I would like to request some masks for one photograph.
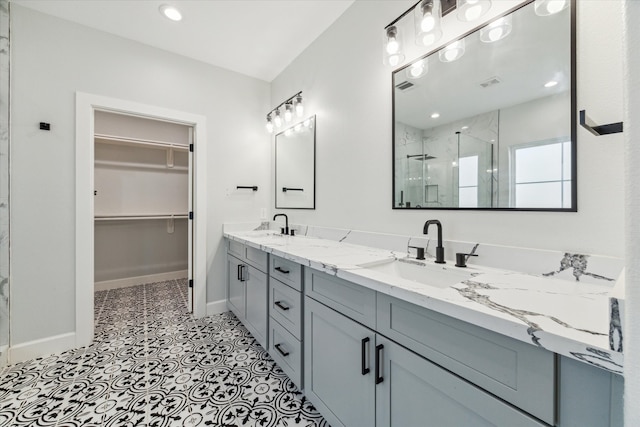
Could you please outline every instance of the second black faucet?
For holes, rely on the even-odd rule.
[[[423,229],[423,234],[427,235],[429,226],[433,224],[437,225],[437,233],[438,241],[436,249],[436,258],[435,263],[443,264],[447,262],[444,259],[444,248],[442,245],[443,240],[442,239],[442,226],[439,220],[429,220],[425,222]]]
[[[285,227],[280,229],[282,230],[282,234],[289,234],[288,218],[286,214],[275,214],[273,218],[274,222],[276,218],[280,216],[284,216],[285,220]]]

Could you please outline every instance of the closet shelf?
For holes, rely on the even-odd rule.
[[[167,172],[188,172],[189,168],[186,166],[178,166],[168,167],[164,164],[161,165],[157,164],[148,164],[136,162],[115,161],[103,160],[95,160],[95,166],[101,166],[106,168],[121,169],[140,169],[159,170]]]
[[[131,138],[108,135],[100,134],[95,134],[94,136],[95,142],[115,145],[138,146],[146,146],[150,148],[166,149],[171,148],[182,151],[189,151],[189,145],[177,144],[168,142],[149,140]]]
[[[112,221],[133,220],[137,220],[176,219],[188,219],[188,213],[169,213],[167,214],[125,214],[103,215],[95,215],[95,221]]]

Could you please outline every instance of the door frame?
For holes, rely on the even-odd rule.
[[[206,250],[207,200],[206,185],[207,181],[206,142],[206,120],[205,116],[124,100],[80,92],[76,92],[76,179],[75,183],[76,199],[75,271],[76,321],[76,347],[89,345],[93,341],[94,331],[94,163],[94,112],[98,110],[187,125],[193,127],[194,160],[193,169],[194,183],[192,208],[194,213],[193,226],[193,315],[197,318],[206,316]]]

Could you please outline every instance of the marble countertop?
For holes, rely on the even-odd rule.
[[[455,267],[453,260],[443,265],[435,264],[433,260],[417,261],[406,253],[305,236],[284,236],[268,230],[258,231],[226,231],[225,237],[278,256],[350,281],[374,290],[528,343],[615,373],[623,373],[623,353],[610,350],[609,339],[610,318],[609,313],[609,287],[474,265],[464,269]],[[451,282],[433,286],[402,278],[375,268],[397,260],[417,268],[424,268],[425,276],[452,277]]]

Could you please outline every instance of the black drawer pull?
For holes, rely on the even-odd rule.
[[[290,309],[291,308],[287,306],[282,304],[281,301],[276,301],[274,304],[279,308],[284,311],[286,311]]]
[[[286,351],[282,350],[281,345],[282,344],[278,344],[274,345],[275,349],[284,357],[287,357],[290,353]]]
[[[371,338],[367,337],[366,337],[361,340],[361,374],[364,375],[368,374],[370,372],[370,368],[365,365],[367,364],[366,351]]]
[[[240,281],[241,281],[241,269],[242,265],[240,264],[238,264],[237,267],[237,280]]]
[[[278,266],[279,267],[275,267],[275,270],[281,273],[285,274],[289,274],[290,271]]]
[[[239,265],[240,276],[239,278],[241,282],[245,282],[246,281],[245,274],[244,274],[246,266],[244,265]]]
[[[375,384],[379,384],[383,382],[383,378],[380,374],[381,362],[381,353],[384,347],[382,344],[376,346],[375,368],[375,373],[376,377],[375,380]]]

